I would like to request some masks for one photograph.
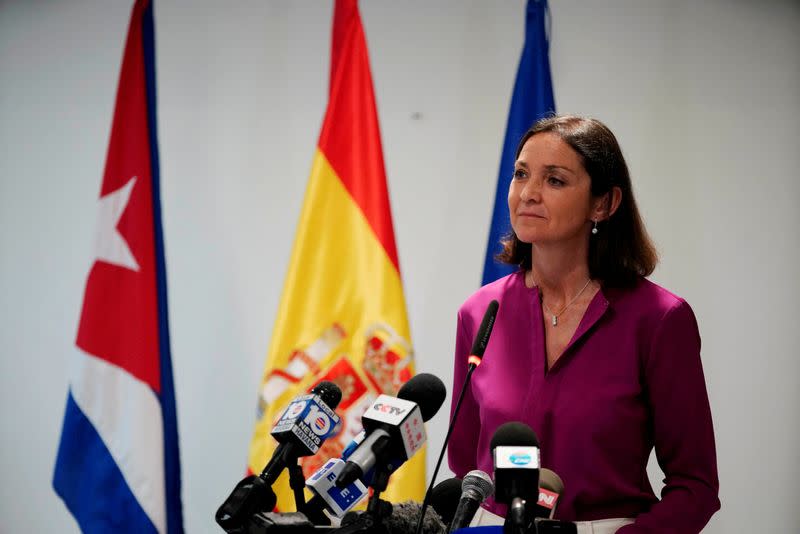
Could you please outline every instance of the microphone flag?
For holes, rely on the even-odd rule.
[[[512,176],[517,145],[523,134],[538,120],[555,111],[549,60],[548,26],[550,13],[546,0],[528,0],[526,11],[525,40],[519,64],[508,117],[506,132],[501,155],[498,182],[496,190],[483,273],[482,286],[516,271],[516,267],[499,263],[493,258],[503,250],[500,239],[511,230],[507,200],[508,186]]]
[[[71,369],[63,426],[52,483],[84,533],[118,532],[123,533],[157,532],[174,534],[183,532],[180,490],[180,469],[175,401],[171,363],[167,313],[166,275],[161,220],[158,146],[156,126],[155,61],[153,6],[150,0],[137,0],[133,6],[122,62],[103,179],[99,195],[95,251],[87,278]]]
[[[257,416],[248,456],[248,472],[260,473],[276,445],[269,435],[272,425],[294,396],[300,395],[324,379],[336,383],[343,392],[337,411],[341,419],[339,431],[324,442],[316,455],[299,460],[307,479],[330,458],[340,458],[345,446],[362,430],[360,417],[380,394],[395,396],[400,388],[414,373],[413,353],[398,260],[366,40],[356,0],[337,0],[334,7],[328,103],[314,157],[259,391]],[[384,498],[391,501],[422,500],[425,488],[425,458],[421,451],[393,475]],[[273,484],[281,512],[296,509],[286,473]]]

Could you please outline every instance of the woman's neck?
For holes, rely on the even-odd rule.
[[[574,297],[577,292],[585,285],[590,276],[588,264],[588,248],[583,252],[573,249],[544,247],[533,245],[532,256],[532,267],[529,276],[534,285],[538,286],[543,295],[547,295],[549,302],[565,302]]]

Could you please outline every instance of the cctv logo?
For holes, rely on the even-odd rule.
[[[405,412],[407,410],[386,404],[380,403],[376,403],[373,407],[374,410],[392,415],[399,415]]]

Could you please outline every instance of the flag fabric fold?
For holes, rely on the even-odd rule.
[[[138,0],[133,7],[122,63],[103,180],[98,201],[94,256],[87,279],[75,348],[72,355],[70,383],[60,442],[52,484],[85,533],[116,532],[143,532],[178,533],[183,532],[177,426],[167,318],[166,277],[161,223],[156,118],[153,5],[147,0]]]
[[[482,284],[486,284],[513,272],[515,267],[499,263],[494,258],[502,249],[500,239],[511,230],[507,200],[508,184],[512,175],[517,144],[524,133],[539,119],[553,113],[555,109],[550,68],[548,31],[549,11],[547,0],[528,0],[526,9],[525,40],[519,64],[509,112],[505,137],[501,155],[498,182],[496,190],[483,273]]]
[[[413,372],[413,354],[394,233],[366,40],[356,0],[336,0],[331,45],[329,100],[314,158],[259,393],[258,413],[248,458],[249,472],[260,473],[276,446],[269,434],[274,421],[290,400],[325,379],[338,384],[344,394],[337,410],[343,421],[338,434],[326,441],[317,455],[301,460],[305,475],[310,474],[328,458],[340,456],[344,446],[361,430],[360,416],[379,393],[394,395]],[[418,454],[394,474],[385,496],[389,500],[422,499],[425,487],[424,454]],[[285,472],[275,485],[280,512],[296,509]]]

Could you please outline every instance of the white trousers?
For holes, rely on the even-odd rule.
[[[578,534],[613,534],[622,526],[633,523],[633,519],[623,518],[603,519],[605,520],[575,522]],[[488,511],[481,507],[479,507],[470,525],[471,526],[490,526],[503,525],[506,519]]]

